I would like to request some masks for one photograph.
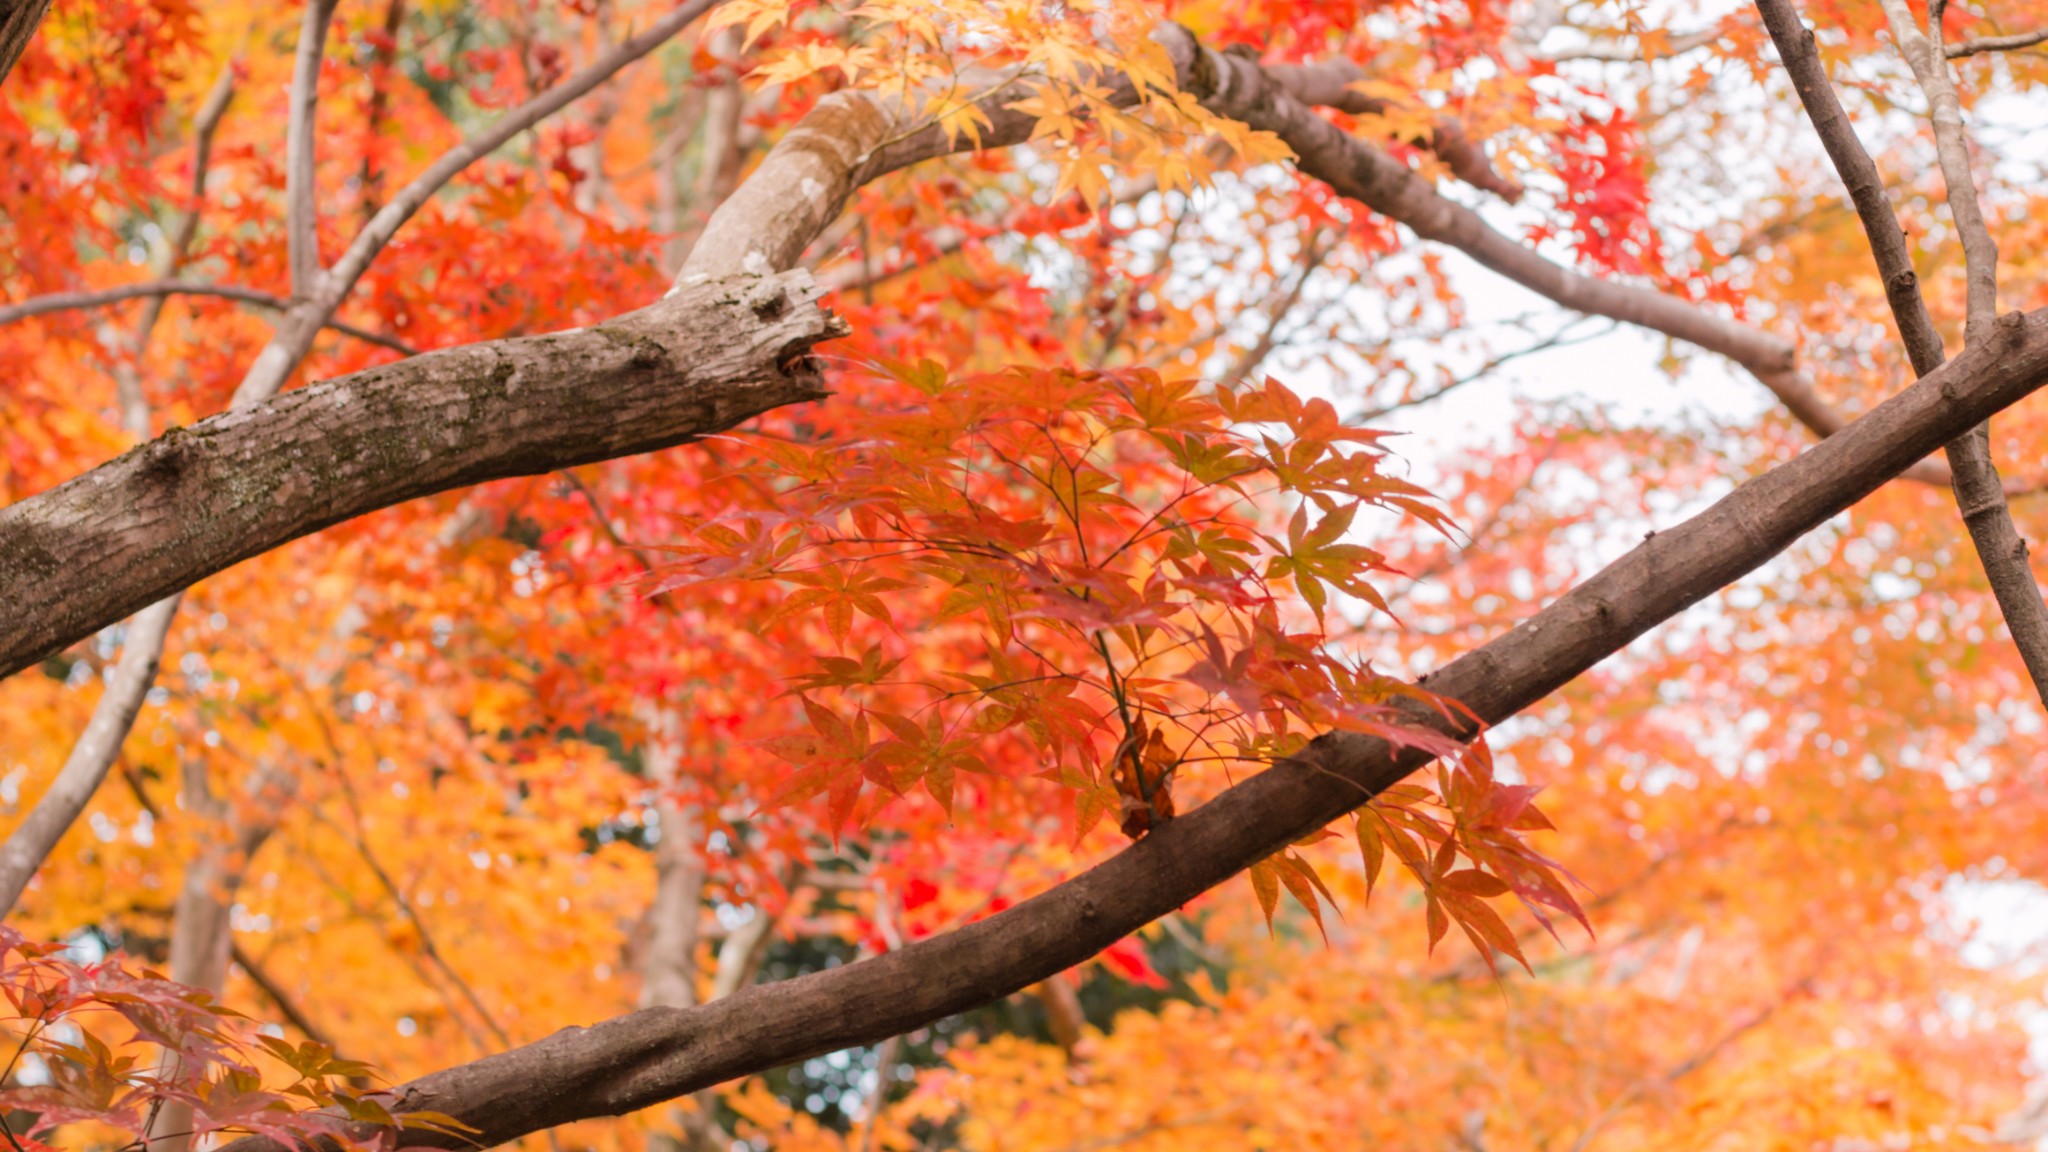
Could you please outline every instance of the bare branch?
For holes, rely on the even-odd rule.
[[[296,299],[310,298],[317,293],[322,272],[318,249],[318,215],[316,199],[316,121],[319,79],[327,34],[338,0],[307,0],[295,55],[286,145],[288,262],[292,295]]]
[[[1941,365],[1945,352],[1922,298],[1904,238],[1875,165],[1853,131],[1825,73],[1812,34],[1805,29],[1790,0],[1757,0],[1757,4],[1812,122],[1849,193],[1868,238],[1894,316],[1916,374],[1923,376]],[[1972,430],[1947,446],[1955,497],[1980,561],[2038,695],[2048,705],[2048,610],[2027,561],[2027,548],[2012,520],[2002,483],[1990,457],[1988,424]],[[1966,343],[1980,342],[1995,320],[1995,248],[1979,210],[1956,95],[1938,51],[1921,33],[1901,0],[1883,0],[1894,36],[1929,99],[1952,212],[1964,243],[1969,296]],[[1931,25],[1939,30],[1940,3],[1931,12]]]
[[[1763,1026],[1795,999],[1809,991],[1818,974],[1817,968],[1772,999],[1760,1006],[1685,1059],[1653,1077],[1635,1082],[1594,1117],[1574,1143],[1571,1152],[1585,1152],[1609,1124],[1650,1091],[1668,1087],[1694,1073],[1747,1034]]]
[[[1881,276],[1890,308],[1916,375],[1924,375],[1941,365],[1947,353],[1921,296],[1904,233],[1891,206],[1883,178],[1857,136],[1826,75],[1812,33],[1803,26],[1792,0],[1755,0],[1788,73],[1860,219]]]
[[[2008,35],[1974,38],[1946,47],[1944,54],[1949,59],[1965,58],[1977,54],[2018,50],[2048,42],[2048,28],[2032,32]]]
[[[166,634],[182,595],[176,593],[140,611],[129,623],[121,655],[91,717],[53,783],[0,849],[0,917],[10,913],[40,866],[91,800],[116,757],[155,677]]]
[[[1010,994],[1071,967],[1255,862],[1351,811],[1427,762],[1426,754],[1355,734],[1330,734],[1315,740],[1298,758],[1252,776],[1078,877],[986,919],[863,961],[771,985],[759,985],[692,1009],[647,1009],[588,1027],[565,1029],[532,1045],[423,1077],[399,1088],[392,1111],[440,1110],[478,1128],[475,1134],[418,1137],[439,1146],[488,1146],[570,1121],[634,1111],[729,1079],[851,1046],[874,1043]],[[1553,691],[1662,621],[1736,580],[1954,436],[2048,383],[2048,310],[2000,318],[1993,340],[1975,346],[1802,455],[1741,486],[1698,516],[1660,533],[1517,627],[1426,678],[1426,687],[1466,706],[1479,723],[1496,724]],[[1473,729],[1418,709],[1413,721],[1469,738]],[[249,1152],[273,1146],[246,1139],[229,1148]]]
[[[276,393],[311,348],[312,339],[399,230],[424,203],[464,169],[595,88],[676,35],[720,0],[689,0],[644,31],[624,41],[585,68],[517,108],[444,154],[380,208],[321,280],[317,292],[293,304],[236,389],[235,401],[262,399]]]
[[[245,949],[238,940],[231,943],[230,958],[244,973],[256,987],[278,1010],[283,1019],[308,1038],[333,1050],[338,1048],[331,1035],[311,1019],[288,992],[268,971],[265,965]]]
[[[1597,43],[1581,49],[1542,54],[1541,58],[1552,62],[1589,61],[1624,63],[1645,63],[1674,58],[1717,42],[1723,36],[1719,27],[1710,27],[1668,37],[1662,52],[1652,55],[1642,52],[1639,36],[1637,46],[1626,47],[1613,43]]]
[[[11,912],[36,871],[89,803],[116,760],[155,678],[168,632],[182,595],[177,593],[145,609],[130,620],[116,669],[52,786],[0,850],[0,917]],[[231,61],[222,71],[196,118],[192,204],[157,264],[165,275],[182,261],[197,230],[212,138],[233,94],[234,65]],[[150,411],[134,366],[117,360],[116,386],[124,427],[139,438],[149,437]],[[129,339],[129,349],[137,360],[145,354],[165,297],[154,296]]]
[[[1921,31],[1904,0],[1881,0],[1895,44],[1907,61],[1927,99],[1950,210],[1962,242],[1966,261],[1967,305],[1966,341],[1977,339],[1978,331],[1996,317],[1996,276],[1997,250],[1982,216],[1968,154],[1968,143],[1959,100],[1939,50],[1940,20],[1944,0],[1932,0],[1930,15],[1936,41],[1932,43]]]
[[[659,708],[648,719],[650,735],[645,749],[650,778],[656,787],[661,836],[655,847],[656,891],[647,913],[651,934],[642,965],[641,1005],[686,1008],[696,1003],[698,923],[705,876],[698,850],[699,823],[694,813],[674,798],[681,757],[677,744],[678,716],[669,709]]]
[[[1442,196],[1426,180],[1370,144],[1349,135],[1299,101],[1253,63],[1237,56],[1208,51],[1177,25],[1157,31],[1207,108],[1278,135],[1295,151],[1299,167],[1343,195],[1408,226],[1417,236],[1456,247],[1483,265],[1569,309],[1645,327],[1727,357],[1745,368],[1779,398],[1800,422],[1824,437],[1844,428],[1846,419],[1821,397],[1796,364],[1796,349],[1790,342],[1651,289],[1594,278],[1565,269],[1491,227],[1479,214]],[[1915,480],[1948,483],[1948,470],[1930,461],[1906,471]]]
[[[1330,107],[1352,115],[1384,115],[1391,106],[1388,101],[1366,95],[1351,86],[1367,78],[1363,69],[1346,60],[1303,65],[1266,65],[1264,73],[1303,105]],[[1436,153],[1459,180],[1515,204],[1525,191],[1520,184],[1496,171],[1483,146],[1471,139],[1460,122],[1447,116],[1437,119],[1428,136],[1411,142]]]
[[[405,0],[387,0],[382,26],[384,40],[377,48],[367,76],[371,88],[365,110],[364,136],[368,142],[360,162],[357,175],[361,196],[360,211],[363,224],[367,225],[382,205],[385,171],[376,154],[376,144],[389,108],[393,61],[397,51],[397,37],[405,19]]]
[[[236,62],[231,60],[225,64],[195,118],[193,132],[194,156],[189,208],[182,216],[155,271],[159,279],[171,277],[182,267],[196,234],[201,218],[214,138],[234,95]],[[144,354],[167,297],[151,297],[137,323],[132,347],[138,359]],[[140,427],[131,426],[129,430],[146,438],[148,431],[146,424]]]
[[[177,295],[192,295],[229,299],[272,310],[284,311],[293,307],[290,300],[267,293],[241,287],[175,280],[166,280],[129,285],[89,292],[54,293],[33,298],[16,305],[0,307],[0,324],[59,311],[94,308],[139,298],[158,300]],[[397,338],[329,317],[322,327],[410,356],[420,355],[419,349]]]
[[[1326,235],[1327,228],[1309,237],[1302,254],[1300,268],[1288,288],[1264,310],[1266,323],[1258,338],[1238,356],[1226,370],[1220,380],[1232,386],[1238,385],[1259,368],[1273,351],[1280,326],[1295,308],[1314,273],[1337,246],[1340,238]]]

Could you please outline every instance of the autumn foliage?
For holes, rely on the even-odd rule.
[[[13,1149],[222,1147],[235,1138],[461,1147],[475,1120],[409,1099],[405,1082],[647,1006],[686,1007],[850,965],[1015,909],[1336,732],[1373,737],[1434,762],[1098,956],[962,1015],[635,1112],[524,1136],[533,1149],[921,1149],[2022,1147],[2048,1133],[2038,1065],[2048,728],[1947,487],[1901,478],[1508,722],[1488,728],[1426,674],[1514,626],[1629,549],[1813,443],[1815,404],[1842,425],[1912,382],[1868,244],[1754,10],[1584,2],[732,0],[688,10],[668,0],[312,0],[312,5],[58,0],[0,90],[0,500],[26,502],[130,449],[224,412],[292,326],[352,244],[373,253],[283,378],[289,389],[471,343],[590,328],[656,301],[727,228],[790,237],[825,183],[759,189],[788,162],[858,170],[799,256],[851,334],[787,356],[821,369],[829,394],[663,450],[467,487],[332,524],[193,585],[96,781],[0,928],[1,1120]],[[1822,60],[1887,183],[1930,313],[1962,349],[1965,267],[1918,88],[1879,0],[1807,0]],[[2048,59],[2040,42],[1953,57],[2007,311],[2048,307],[2040,149]],[[18,838],[120,679],[134,624],[112,626],[0,684],[0,826]],[[1317,179],[1304,135],[1219,114],[1216,73],[1173,53],[1170,28],[1241,63],[1403,178]],[[2048,531],[2044,409],[2031,399],[1997,416],[1989,439],[2022,537]],[[1948,46],[2048,27],[2026,0],[1936,5]],[[589,74],[591,91],[471,158],[461,144]],[[692,17],[630,61],[620,47],[678,12]]]

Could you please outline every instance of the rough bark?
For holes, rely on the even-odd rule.
[[[4,83],[12,68],[31,40],[49,6],[49,0],[0,0],[0,83]]]
[[[692,1009],[651,1008],[587,1027],[568,1028],[532,1045],[420,1078],[398,1089],[397,1110],[430,1109],[452,1114],[480,1130],[467,1138],[419,1136],[424,1146],[489,1146],[570,1121],[630,1112],[723,1081],[850,1046],[874,1043],[1015,992],[1075,965],[1266,856],[1353,810],[1427,761],[1425,755],[1356,734],[1320,737],[1298,758],[1251,777],[1082,875],[988,919],[865,961],[772,985],[759,985]],[[1992,336],[1799,457],[1743,485],[1698,516],[1658,534],[1519,626],[1426,678],[1429,689],[1461,702],[1485,723],[1495,724],[1542,698],[1659,623],[1745,574],[1964,430],[2048,383],[2048,310],[2000,318]],[[249,1139],[230,1146],[236,1152],[256,1152],[270,1145]],[[1450,721],[1431,711],[1415,718],[1450,731]]]
[[[164,435],[54,489],[0,510],[0,677],[214,572],[331,524],[414,498],[503,477],[529,475],[672,446],[730,427],[773,408],[824,396],[817,368],[805,355],[816,343],[844,333],[844,324],[818,306],[806,273],[701,284],[604,324],[543,336],[483,343],[437,352],[310,386]]]
[[[1473,213],[1446,200],[1403,166],[1324,121],[1245,59],[1207,52],[1181,29],[1161,30],[1185,82],[1214,109],[1283,132],[1307,171],[1430,238],[1444,240],[1570,308],[1644,325],[1736,358],[1772,387],[1801,419],[1825,435],[1842,422],[1794,368],[1790,344],[1645,289],[1605,283],[1560,269],[1489,228]],[[0,676],[111,621],[106,604],[137,607],[179,587],[168,571],[190,580],[304,533],[375,508],[364,489],[376,483],[362,468],[351,469],[340,500],[324,484],[311,490],[319,507],[300,513],[279,500],[263,533],[243,524],[230,548],[201,526],[145,534],[205,545],[186,560],[166,559],[123,568],[103,564],[91,589],[73,599],[63,592],[62,557],[92,553],[65,543],[66,530],[104,515],[112,521],[85,533],[95,547],[121,542],[120,520],[87,496],[114,483],[133,498],[152,486],[147,478],[213,442],[175,433],[78,480],[0,512],[0,576],[27,591],[17,604],[0,605]],[[720,208],[678,281],[701,288],[712,277],[790,267],[862,182],[957,149],[937,125],[893,133],[894,116],[871,96],[845,91],[827,96]],[[321,296],[344,289],[416,205],[410,193],[446,178],[439,173],[495,146],[496,130],[451,153],[384,209],[327,277]],[[1035,121],[1015,108],[995,106],[981,138],[988,148],[1028,139]],[[512,471],[494,472],[474,454],[459,468],[431,468],[442,488],[525,471],[521,461],[503,462]],[[260,461],[257,436],[233,438],[247,465],[225,480],[261,474],[281,483],[279,463]],[[696,0],[619,49],[648,52],[651,38],[680,29],[683,14],[702,12],[710,0]],[[521,450],[572,463],[601,458],[564,445],[559,452],[535,438]],[[270,349],[303,349],[293,326],[313,319],[292,310]],[[562,104],[600,81],[588,70],[547,95]],[[243,488],[227,502],[245,520],[257,490]],[[245,385],[278,377],[275,364],[253,367]],[[449,357],[495,357],[482,345],[448,352]],[[335,454],[313,445],[298,448],[319,463]],[[206,504],[189,494],[183,512],[200,517]],[[1126,84],[1111,91],[1116,101],[1134,100]],[[81,506],[69,514],[52,507],[64,498]],[[382,381],[392,370],[379,368],[361,378]],[[407,424],[396,408],[386,406],[393,425]],[[1934,472],[1921,464],[1908,473],[1926,479]],[[654,447],[702,433],[679,432]],[[414,421],[434,409],[425,403],[413,410]],[[397,484],[393,491],[439,491]]]

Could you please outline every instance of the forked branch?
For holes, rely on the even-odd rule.
[[[1923,376],[1941,366],[1946,352],[1924,303],[1900,226],[1886,196],[1881,176],[1853,129],[1827,77],[1814,40],[1790,0],[1756,0],[1802,102],[1846,188],[1865,231],[1907,353],[1917,375]],[[2048,704],[2048,611],[2027,561],[2027,548],[2011,518],[2000,479],[1990,458],[1988,422],[1946,445],[1958,507],[2039,699]],[[1883,0],[1895,35],[1935,109],[1936,134],[1953,214],[1963,239],[1969,283],[1969,314],[1965,344],[1980,343],[1995,322],[1995,250],[1978,206],[1956,97],[1938,53],[1920,33],[1900,0]]]

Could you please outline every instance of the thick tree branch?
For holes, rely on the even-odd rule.
[[[73,480],[0,511],[0,677],[216,571],[334,523],[416,497],[509,476],[535,475],[588,462],[664,448],[730,427],[769,409],[824,396],[816,367],[803,356],[816,343],[844,333],[843,324],[818,307],[806,273],[708,284],[672,293],[660,303],[591,328],[443,350],[325,382],[167,433]]]
[[[4,83],[12,68],[27,47],[49,6],[50,0],[0,0],[0,83]]]
[[[15,305],[0,307],[0,324],[59,311],[95,308],[138,298],[151,299],[153,309],[161,311],[156,302],[177,295],[194,295],[229,299],[267,309],[283,311],[293,306],[288,299],[252,289],[179,280],[163,280],[121,286],[95,291],[56,293],[35,297]],[[330,317],[322,327],[410,356],[418,355],[420,350],[399,339]]]
[[[952,149],[937,127],[896,135],[889,113],[867,97],[839,93],[799,129],[721,211],[706,239],[716,247],[663,305],[593,330],[451,350],[319,385],[158,441],[0,515],[0,585],[45,597],[24,609],[0,605],[0,672],[96,625],[78,617],[127,610],[105,578],[78,579],[73,554],[99,559],[102,575],[141,570],[168,590],[275,543],[387,503],[495,476],[529,474],[677,442],[779,404],[817,396],[816,378],[781,354],[837,331],[803,300],[785,322],[809,316],[805,332],[766,337],[751,305],[789,280],[724,281],[733,270],[768,273],[793,261],[861,180]],[[482,1130],[453,1144],[494,1143],[575,1119],[634,1110],[750,1071],[893,1035],[1010,993],[1065,969],[1362,802],[1420,765],[1424,758],[1360,736],[1328,736],[1071,882],[985,921],[865,962],[689,1009],[653,1008],[419,1080],[405,1089],[399,1107],[447,1110]],[[2048,313],[2002,320],[1996,335],[1821,444],[1641,547],[1523,625],[1435,674],[1428,685],[1490,723],[1514,714],[1663,620],[1754,568],[1963,429],[2048,382]],[[1194,50],[1182,54],[1205,93],[1225,105],[1248,90],[1237,70],[1257,67]],[[1367,195],[1402,192],[1370,150],[1329,169]],[[1029,134],[1029,118],[1002,108],[985,140],[1010,144]],[[737,339],[754,356],[723,376],[701,362]],[[1249,109],[1288,122],[1300,103],[1271,90]],[[95,601],[53,629],[46,622],[74,598]],[[688,317],[655,313],[694,302]],[[1689,324],[1728,325],[1696,312]]]
[[[650,1008],[588,1027],[568,1028],[534,1044],[421,1078],[400,1088],[394,1111],[429,1109],[448,1113],[479,1129],[473,1136],[417,1136],[436,1147],[489,1146],[567,1122],[634,1111],[726,1080],[850,1046],[874,1043],[1015,992],[1077,964],[1247,867],[1356,808],[1427,762],[1426,755],[1355,734],[1322,736],[1298,758],[1253,776],[1089,871],[995,916],[866,961],[736,993],[692,1009]],[[1743,485],[1693,519],[1658,534],[1518,627],[1428,677],[1425,685],[1492,725],[1531,705],[1659,623],[1737,579],[1963,431],[2048,383],[2048,310],[2000,318],[1993,335],[1800,456]],[[1438,713],[1418,711],[1414,720],[1469,737]],[[270,1145],[248,1139],[229,1146],[236,1152],[256,1152]]]
[[[1888,300],[1916,375],[1924,376],[1942,363],[1946,353],[1920,292],[1905,241],[1876,166],[1854,132],[1827,77],[1814,40],[1789,0],[1757,0],[1757,5],[1804,106],[1849,193],[1870,244]],[[1956,499],[1978,555],[2039,698],[2048,704],[2048,611],[2027,561],[2027,549],[2014,524],[1990,453],[1988,422],[1947,445]],[[1964,236],[1971,313],[1965,341],[1980,340],[1993,320],[1996,252],[1978,209],[1962,133],[1959,107],[1938,55],[1897,0],[1885,0],[1895,36],[1937,110],[1936,131],[1958,229]]]

